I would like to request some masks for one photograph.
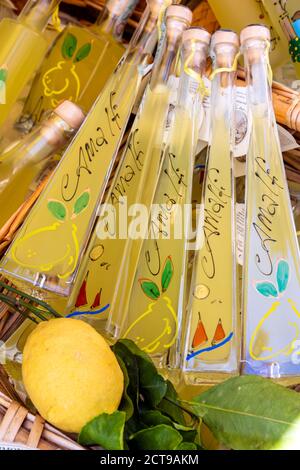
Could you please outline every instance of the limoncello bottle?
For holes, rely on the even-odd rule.
[[[67,99],[79,104],[84,111],[88,112],[109,77],[124,53],[125,49],[121,42],[114,36],[120,37],[125,22],[137,2],[136,0],[108,0],[96,23],[90,27],[85,28],[75,25],[66,26],[49,51],[34,81],[24,107],[22,114],[16,126],[20,130],[27,132],[36,123],[40,121],[47,110],[54,109],[61,100]]]
[[[128,309],[124,311],[124,318],[121,336],[133,340],[144,351],[150,355],[159,367],[178,368],[180,364],[180,336],[183,317],[183,308],[186,274],[188,234],[190,212],[192,181],[197,134],[199,127],[198,115],[203,116],[199,83],[203,85],[202,76],[205,71],[210,35],[207,31],[199,28],[191,28],[183,33],[181,60],[182,70],[179,85],[178,97],[167,141],[163,155],[163,163],[153,203],[153,211],[150,216],[148,239],[144,240],[140,254],[131,291]]]
[[[187,317],[183,355],[183,370],[186,382],[193,384],[217,382],[237,373],[239,365],[239,339],[237,334],[236,283],[235,232],[235,201],[232,154],[234,130],[233,107],[235,96],[235,80],[236,58],[239,48],[239,40],[236,33],[226,30],[219,30],[212,37],[211,49],[213,61],[213,74],[212,82],[210,136],[203,188],[201,214],[197,231],[197,245],[187,311]]]
[[[59,0],[29,0],[25,6],[17,19],[5,18],[0,22],[0,35],[1,39],[0,48],[0,127],[6,119],[12,107],[17,100],[25,86],[39,67],[44,57],[49,44],[43,35],[43,31],[46,26],[49,19],[59,3]]]
[[[241,34],[242,49],[244,54],[248,87],[248,105],[252,118],[251,138],[247,158],[246,187],[246,232],[243,281],[243,316],[244,326],[243,371],[247,374],[254,374],[288,382],[297,383],[300,373],[299,349],[300,341],[300,304],[299,300],[300,280],[300,263],[299,248],[277,128],[272,104],[271,85],[272,77],[268,55],[270,36],[269,28],[259,25],[252,25],[244,29]]]
[[[61,149],[74,134],[80,126],[84,119],[84,114],[78,106],[68,101],[64,101],[33,131],[27,136],[0,155],[0,228],[10,218],[25,200],[28,193],[28,189],[31,183],[42,170],[44,165],[52,154]],[[60,206],[54,202],[52,205],[53,210],[60,211]]]
[[[161,165],[161,151],[170,104],[173,80],[175,75],[179,48],[183,31],[188,27],[192,19],[192,12],[184,6],[172,5],[166,11],[166,31],[155,59],[152,76],[131,131],[122,158],[106,199],[106,203],[100,212],[100,219],[86,252],[85,259],[82,264],[82,280],[86,290],[86,301],[83,301],[81,289],[73,294],[78,294],[73,300],[72,310],[94,313],[109,305],[97,318],[93,315],[88,320],[94,323],[97,328],[104,331],[106,321],[109,314],[109,322],[112,322],[119,317],[119,293],[122,300],[122,314],[125,314],[125,304],[129,302],[129,297],[143,239],[147,232],[147,213],[145,218],[146,232],[132,240],[130,222],[135,203],[143,206],[144,210],[149,210],[153,199]],[[111,207],[115,215],[114,220],[108,221],[106,215],[107,207]],[[115,236],[111,237],[108,235],[115,232],[114,221],[118,219],[119,227]],[[118,285],[118,294],[115,298],[116,285]],[[105,259],[106,265],[102,265]]]
[[[50,301],[58,296],[66,299],[71,292],[82,256],[96,218],[98,204],[102,199],[107,181],[118,150],[145,71],[157,41],[158,33],[157,20],[164,2],[163,0],[149,0],[148,5],[128,48],[120,63],[100,94],[76,136],[64,153],[50,181],[16,237],[1,263],[1,270],[28,291],[38,293]],[[59,202],[66,216],[62,219],[50,209],[52,200]]]

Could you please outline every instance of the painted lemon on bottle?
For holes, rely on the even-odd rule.
[[[90,198],[90,190],[85,190],[75,202],[71,216],[69,218],[67,208],[63,202],[56,200],[49,200],[47,206],[48,210],[56,221],[50,225],[41,227],[31,232],[27,233],[19,239],[16,242],[12,247],[12,256],[15,262],[24,267],[33,268],[37,269],[42,272],[49,272],[50,270],[61,279],[68,277],[74,270],[77,264],[79,253],[79,246],[77,236],[77,226],[74,220],[87,208]],[[48,251],[44,249],[46,246],[50,247]]]
[[[44,95],[51,100],[51,105],[54,109],[63,97],[74,102],[77,102],[80,92],[80,80],[78,75],[76,72],[76,64],[86,58],[90,53],[92,45],[91,42],[85,44],[77,50],[77,39],[73,34],[68,33],[62,45],[61,52],[64,59],[59,61],[56,65],[45,72],[42,80],[44,88]]]
[[[300,339],[300,312],[297,310],[295,302],[291,299],[277,300],[285,294],[290,278],[290,271],[288,262],[282,259],[277,263],[276,278],[276,283],[256,281],[255,286],[256,291],[262,296],[276,299],[268,310],[259,321],[251,337],[249,345],[249,353],[252,359],[259,361],[271,361],[281,356],[286,357],[286,362],[288,362],[294,349],[294,342]],[[281,331],[285,333],[281,335],[277,333]],[[276,334],[272,335],[273,330]]]
[[[161,279],[161,291],[156,283],[149,279],[139,279],[140,286],[145,295],[153,301],[148,306],[147,310],[140,315],[131,324],[123,336],[125,338],[130,338],[144,351],[149,354],[158,353],[171,347],[174,343],[176,339],[178,331],[178,324],[177,315],[173,307],[171,299],[165,294],[173,277],[174,269],[171,256],[168,256],[165,262]]]

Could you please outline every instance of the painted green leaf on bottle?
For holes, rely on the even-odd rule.
[[[175,450],[179,446],[183,439],[180,433],[170,426],[163,424],[145,429],[138,432],[130,437],[130,443],[134,448],[144,450],[153,450],[157,451],[162,450]]]
[[[73,34],[69,33],[68,33],[65,38],[63,43],[61,51],[62,51],[62,56],[66,59],[70,59],[74,55],[77,45],[77,40],[75,36]]]
[[[287,286],[289,278],[289,265],[285,260],[281,260],[278,264],[277,271],[277,279],[278,289],[280,293],[284,292]]]
[[[126,413],[122,411],[116,411],[111,414],[104,413],[93,419],[83,427],[79,435],[78,442],[83,445],[89,445],[96,444],[107,450],[124,450],[124,432]]]
[[[164,293],[167,289],[171,281],[173,274],[174,270],[172,261],[170,255],[166,260],[163,270],[161,283],[162,287],[162,290]]]
[[[85,59],[89,54],[91,50],[91,43],[86,43],[80,48],[76,54],[76,56],[74,62],[79,62]]]
[[[153,281],[145,279],[141,279],[139,282],[143,291],[150,299],[157,300],[160,296],[160,292],[158,287]]]
[[[261,294],[266,297],[271,297],[269,296],[275,297],[279,296],[276,288],[273,283],[269,282],[258,282],[256,285],[256,290]]]
[[[76,201],[74,205],[74,214],[77,215],[81,213],[88,205],[90,200],[90,195],[89,191],[86,191],[82,193]]]
[[[226,447],[238,450],[300,450],[300,394],[264,378],[256,376],[240,376],[228,380],[219,385],[214,387],[203,393],[194,399],[192,408],[209,428],[219,442],[223,443]]]
[[[64,221],[66,218],[67,212],[66,208],[63,203],[62,203],[58,201],[49,201],[47,205],[47,207],[51,214],[57,219],[61,221]]]

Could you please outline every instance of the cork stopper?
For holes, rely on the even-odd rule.
[[[211,38],[211,34],[204,29],[205,28],[196,27],[192,27],[183,32],[182,41],[184,45],[184,43],[192,40],[202,42],[209,46]]]
[[[247,40],[251,39],[255,39],[267,41],[270,41],[271,37],[269,28],[265,25],[261,24],[254,24],[248,26],[241,31],[240,38],[242,46]]]
[[[193,18],[192,12],[189,8],[182,5],[172,5],[167,8],[166,13],[166,20],[169,21],[167,20],[171,18],[174,20],[178,19],[179,21],[183,21],[189,24],[190,25],[192,21],[192,16]]]
[[[55,113],[56,114],[68,124],[68,126],[75,130],[79,128],[85,118],[85,116],[81,108],[72,102],[67,100],[65,100],[56,107],[54,111]]]
[[[212,49],[219,44],[230,44],[236,47],[237,49],[239,46],[239,39],[238,35],[234,31],[225,29],[219,29],[219,30],[215,32],[212,36],[211,41],[211,47]]]
[[[65,100],[55,108],[54,112],[41,125],[41,134],[47,141],[51,145],[55,148],[57,148],[64,144],[75,132],[80,126],[84,120],[85,116],[80,107],[70,101]]]

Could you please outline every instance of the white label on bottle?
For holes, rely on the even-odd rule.
[[[251,128],[251,120],[250,120],[247,108],[247,91],[246,87],[237,87],[236,90],[235,115],[235,125],[236,129],[235,138],[234,157],[239,157],[243,156],[247,154],[249,145]]]
[[[278,129],[280,142],[282,152],[284,152],[299,148],[300,146],[292,134],[284,128],[282,126],[278,125]]]
[[[245,233],[245,219],[246,213],[245,204],[243,203],[236,203],[236,234],[237,238],[236,249],[236,254],[238,262],[243,267],[244,255]]]

